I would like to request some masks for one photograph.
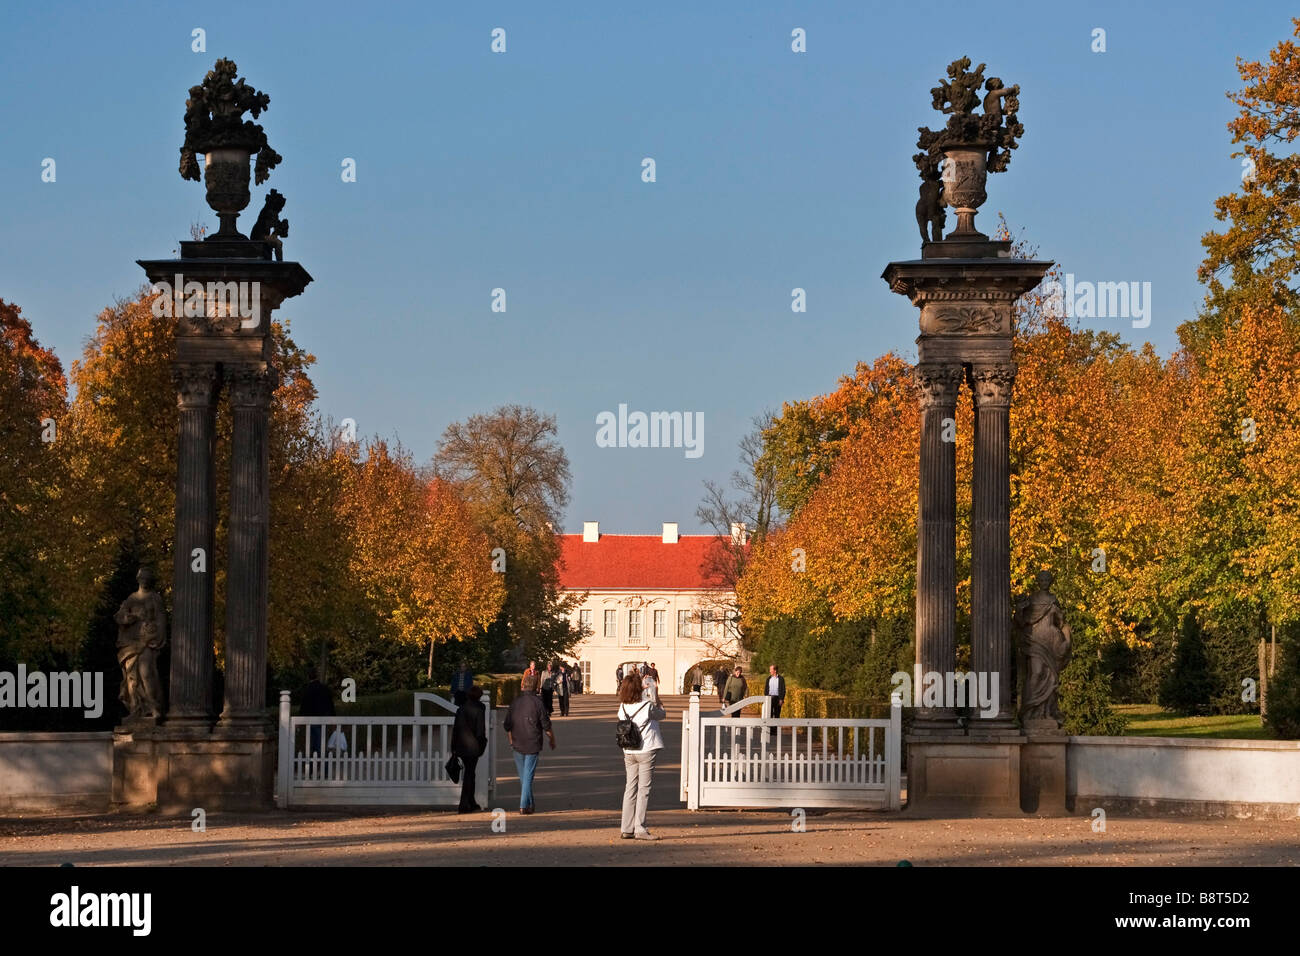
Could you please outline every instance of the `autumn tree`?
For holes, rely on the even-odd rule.
[[[1241,147],[1231,155],[1243,161],[1242,189],[1216,199],[1215,218],[1230,224],[1223,232],[1209,231],[1201,240],[1207,254],[1199,269],[1199,278],[1208,285],[1207,304],[1202,320],[1191,324],[1183,336],[1195,347],[1203,336],[1211,334],[1234,315],[1233,305],[1243,301],[1294,308],[1299,300],[1294,283],[1300,264],[1300,155],[1293,147],[1300,134],[1300,49],[1292,39],[1285,39],[1270,51],[1268,62],[1237,60],[1237,68],[1244,87],[1227,95],[1241,111],[1228,125],[1233,144]],[[1294,18],[1294,36],[1300,37],[1300,18]]]
[[[435,460],[436,471],[459,488],[495,553],[498,567],[504,567],[505,600],[491,635],[509,647],[517,657],[549,660],[566,653],[582,638],[568,621],[581,595],[561,596],[558,564],[561,554],[560,527],[569,492],[570,474],[567,456],[556,439],[556,418],[519,405],[508,405],[448,426],[441,438]]]
[[[353,536],[352,574],[363,587],[370,606],[378,610],[384,638],[424,650],[427,656],[426,679],[432,680],[435,647],[452,639],[469,636],[487,627],[497,617],[506,593],[499,574],[493,572],[487,536],[477,527],[469,507],[455,487],[441,477],[423,478],[400,447],[391,452],[384,441],[370,443],[363,461],[354,467],[340,502]]]
[[[62,590],[67,549],[74,546],[60,517],[69,498],[57,446],[66,400],[66,384],[61,363],[51,351],[40,346],[19,307],[0,299],[0,662],[36,665],[48,660],[56,630],[63,652],[75,651],[66,629],[58,629],[59,610],[69,611],[68,592]]]

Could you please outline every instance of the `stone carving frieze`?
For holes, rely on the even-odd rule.
[[[923,307],[920,327],[923,334],[1010,334],[1009,310],[988,305],[943,304],[928,304]]]

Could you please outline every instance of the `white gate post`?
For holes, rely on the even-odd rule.
[[[691,733],[689,737],[690,755],[684,754],[684,760],[689,760],[689,775],[687,781],[687,809],[698,810],[700,805],[700,787],[703,741],[700,713],[700,693],[692,690],[689,706],[689,716]],[[687,735],[684,727],[683,748],[687,746]]]
[[[901,763],[902,745],[901,724],[902,698],[900,693],[894,693],[891,697],[890,722],[888,733],[887,750],[887,774],[886,809],[898,811],[901,807]]]
[[[689,775],[691,744],[690,745],[691,734],[690,713],[688,708],[682,715],[682,729],[679,790],[679,797],[684,803],[687,799]]]
[[[288,807],[291,787],[292,735],[290,694],[289,690],[281,690],[280,696],[278,746],[278,783],[277,806],[282,809]]]
[[[490,809],[490,778],[494,764],[492,743],[494,716],[490,695],[485,690],[480,700],[484,708],[485,733],[487,738],[487,744],[483,757],[486,758],[487,766],[479,769],[477,777],[474,798],[477,805],[485,809]],[[483,758],[479,758],[481,766]]]

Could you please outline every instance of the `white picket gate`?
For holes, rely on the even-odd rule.
[[[414,716],[292,717],[289,691],[282,691],[280,703],[277,793],[277,806],[373,805],[458,806],[461,786],[448,777],[445,766],[450,755],[450,735],[457,705],[429,692],[415,694]],[[488,693],[483,694],[488,747],[477,763],[476,802],[486,808],[495,790],[496,715]],[[436,703],[452,716],[424,716],[419,713],[424,702]]]
[[[752,697],[726,708],[724,716],[701,716],[699,693],[692,693],[688,711],[683,715],[681,777],[681,798],[690,810],[713,806],[738,807],[855,807],[897,810],[901,804],[901,702],[894,700],[888,719],[771,719],[769,698]],[[753,718],[736,716],[747,704],[764,701],[763,717]]]

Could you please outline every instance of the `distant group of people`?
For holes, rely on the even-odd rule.
[[[568,717],[572,696],[582,693],[582,685],[581,676],[576,669],[570,669],[568,665],[561,663],[557,665],[548,663],[544,671],[538,671],[536,662],[531,660],[524,674],[525,679],[530,675],[536,678],[536,689],[532,692],[540,695],[548,717],[552,715],[558,702],[561,717]]]
[[[654,662],[643,662],[626,669],[621,663],[616,670],[616,694],[621,688],[625,677],[635,673],[641,678],[643,687],[651,687],[654,697],[658,698],[659,673]]]
[[[665,745],[659,724],[668,717],[659,695],[659,674],[653,661],[637,665],[618,668],[618,708],[616,714],[616,737],[623,756],[625,780],[620,831],[623,839],[658,840],[645,824],[656,759]],[[581,687],[577,673],[564,664],[548,664],[543,671],[531,660],[521,680],[520,694],[512,701],[502,724],[509,741],[520,782],[520,814],[535,814],[534,778],[543,748],[557,749],[557,742],[551,718],[557,701],[561,716],[568,716],[570,699]],[[452,691],[457,708],[451,736],[451,750],[464,768],[459,813],[480,812],[474,798],[477,764],[486,749],[486,722],[481,690],[465,666],[453,676]],[[724,711],[747,697],[748,683],[738,663],[729,674],[722,667],[713,673],[720,704]],[[779,718],[786,693],[785,680],[775,665],[770,666],[763,694],[771,699],[771,716]]]

